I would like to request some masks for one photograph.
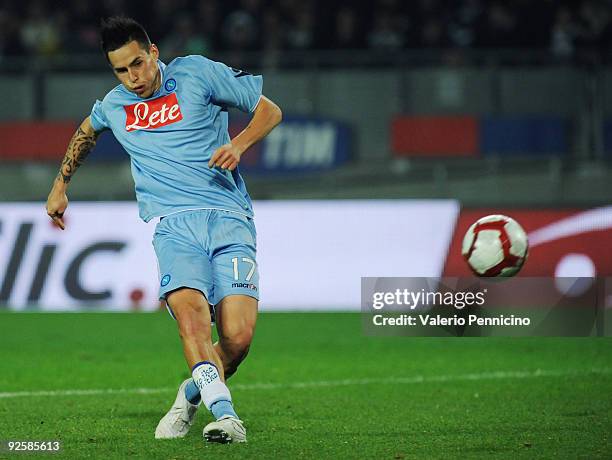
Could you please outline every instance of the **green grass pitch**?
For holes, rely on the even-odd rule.
[[[363,336],[359,314],[336,313],[288,314],[261,314],[251,354],[229,383],[238,413],[247,425],[249,442],[241,445],[206,445],[200,432],[211,416],[201,409],[189,435],[181,440],[157,441],[153,438],[155,426],[174,399],[177,385],[188,375],[174,322],[167,314],[74,314],[0,313],[0,440],[61,440],[63,451],[52,458],[143,458],[150,459],[241,458],[375,458],[380,459],[455,458],[612,458],[612,340],[608,338],[376,338]],[[123,393],[65,394],[64,390],[108,390],[126,389]],[[4,451],[0,458],[26,458]],[[151,390],[135,394],[136,388]]]

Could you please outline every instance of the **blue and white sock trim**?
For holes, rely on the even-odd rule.
[[[202,400],[206,407],[210,410],[213,403],[224,400],[231,402],[231,395],[228,388],[221,379],[217,368],[214,364],[208,361],[202,361],[193,366],[192,370],[192,374],[195,385],[199,388]]]

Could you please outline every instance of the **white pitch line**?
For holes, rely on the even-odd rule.
[[[414,384],[469,381],[515,379],[523,379],[547,377],[580,377],[594,374],[599,375],[612,374],[612,369],[604,368],[602,369],[568,370],[544,370],[538,369],[534,371],[498,371],[479,373],[401,377],[392,377],[381,379],[372,378],[360,379],[351,379],[297,382],[291,383],[260,383],[231,385],[231,390],[266,390],[348,386],[396,384]],[[9,392],[0,392],[0,399],[7,398],[57,396],[87,396],[125,394],[154,394],[172,392],[177,388],[139,388],[117,389],[88,389],[33,391]]]

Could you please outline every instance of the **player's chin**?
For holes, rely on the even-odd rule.
[[[145,98],[149,98],[152,95],[152,91],[151,90],[146,88],[142,88],[142,89],[131,91],[139,97],[145,99]]]

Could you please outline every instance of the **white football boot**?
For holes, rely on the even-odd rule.
[[[173,405],[160,421],[155,431],[155,439],[166,439],[181,438],[185,436],[189,431],[193,422],[198,406],[190,403],[185,396],[185,388],[191,379],[187,379],[180,385],[176,399]]]
[[[218,420],[210,423],[204,428],[203,433],[204,438],[209,442],[225,443],[240,442],[247,442],[246,435],[246,430],[243,425],[242,421],[234,417],[228,415],[222,417]]]

